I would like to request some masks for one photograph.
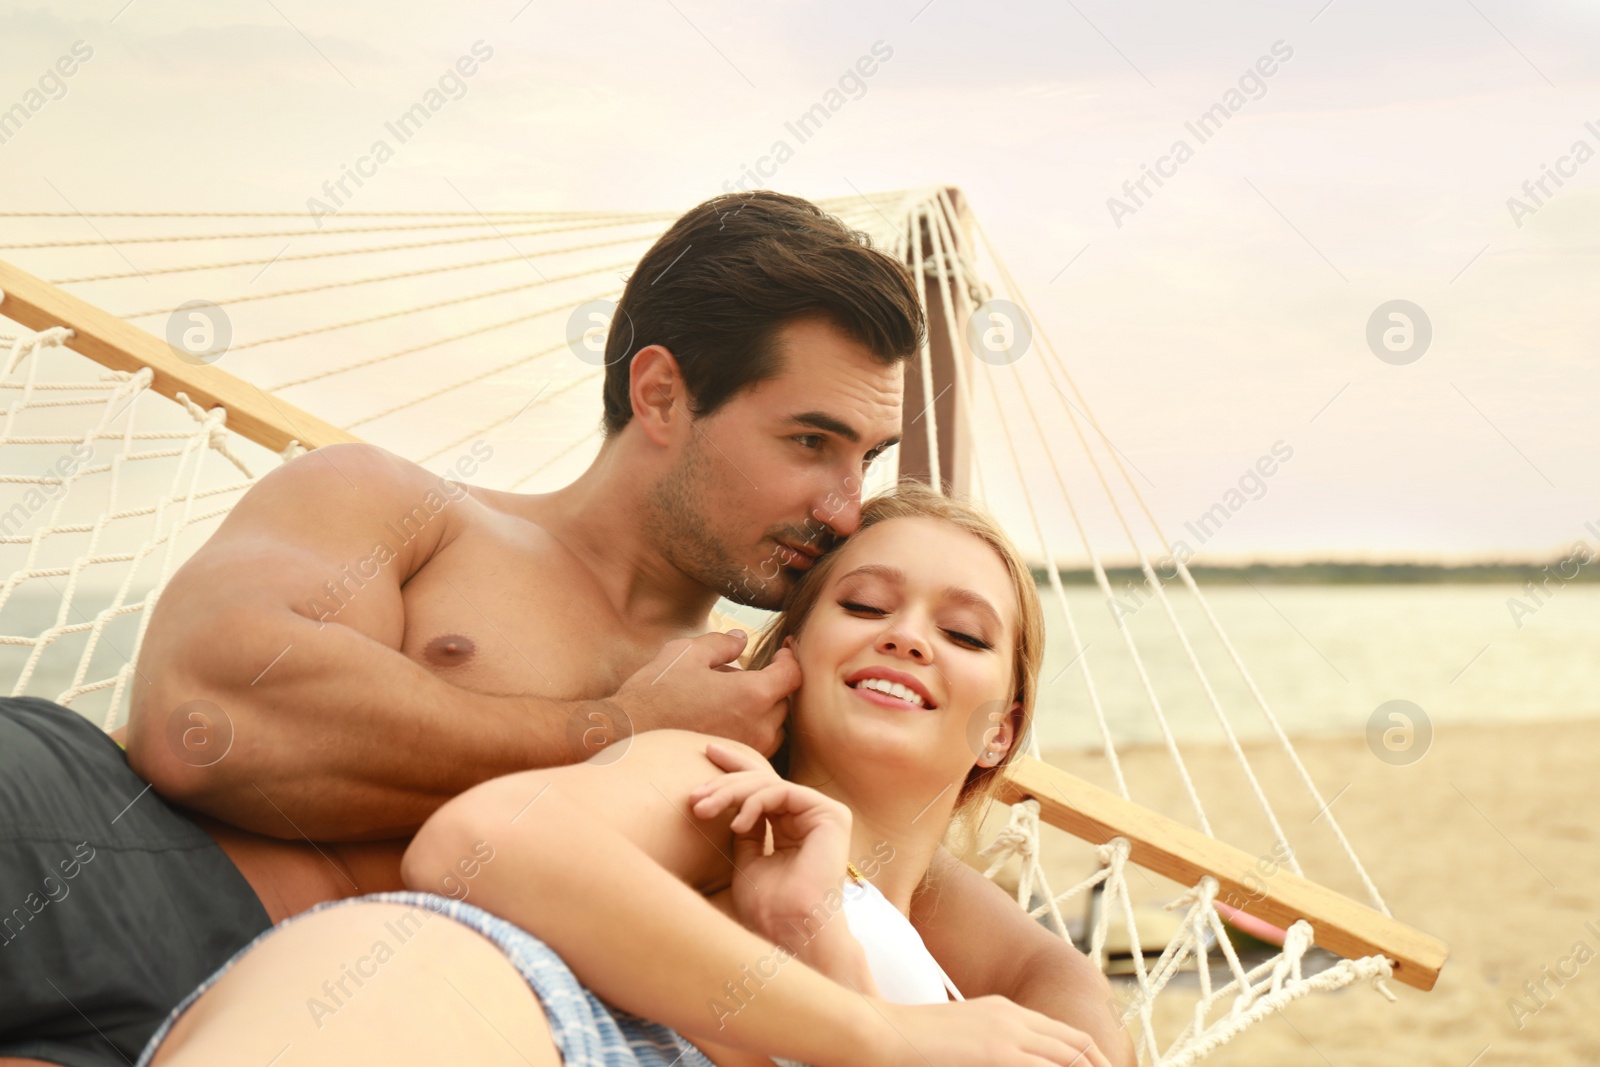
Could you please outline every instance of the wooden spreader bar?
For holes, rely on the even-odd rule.
[[[153,390],[174,400],[180,391],[205,410],[221,405],[227,412],[227,429],[279,453],[294,439],[309,450],[336,442],[356,442],[362,439],[215,367],[182,360],[165,341],[73,295],[6,262],[0,260],[0,313],[36,332],[59,326],[73,329],[75,336],[67,347],[107,367],[135,373],[148,365],[154,373]]]
[[[1449,953],[1445,942],[1282,868],[1266,879],[1257,872],[1257,857],[1136,804],[1041,761],[1023,755],[1007,768],[998,799],[1010,805],[1030,797],[1038,801],[1043,821],[1098,846],[1120,835],[1131,843],[1130,861],[1188,887],[1208,873],[1219,882],[1218,898],[1227,901],[1230,896],[1250,899],[1248,914],[1283,928],[1302,918],[1313,927],[1315,944],[1348,959],[1380,953],[1394,962],[1394,979],[1423,991],[1432,989]]]

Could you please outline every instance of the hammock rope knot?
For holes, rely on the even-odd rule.
[[[1005,863],[1013,855],[1018,856],[1026,867],[1033,862],[1036,855],[1040,813],[1040,806],[1037,800],[1030,798],[1012,806],[1008,824],[996,834],[995,839],[978,852],[980,858],[996,860],[989,869],[994,870]]]

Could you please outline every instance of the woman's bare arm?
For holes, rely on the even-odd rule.
[[[688,810],[692,788],[721,772],[704,754],[710,735],[662,729],[637,735],[607,764],[588,763],[512,775],[481,785],[442,807],[420,832],[404,858],[405,883],[421,890],[442,887],[522,927],[551,945],[596,994],[629,1012],[666,1023],[690,1038],[751,1053],[790,1057],[823,1067],[868,1063],[890,1067],[1031,1067],[1042,1064],[1111,1067],[1084,1033],[997,996],[960,1003],[899,1005],[843,987],[720,912],[704,895],[742,876],[730,859],[732,811],[700,820]]]
[[[997,994],[1093,1035],[1099,1048],[1116,1067],[1132,1067],[1137,1062],[1132,1037],[1122,1023],[1110,983],[1082,952],[1029,917],[1007,893],[942,847],[934,854],[925,888],[913,899],[911,918],[929,948],[965,996]]]
[[[864,998],[823,976],[735,922],[705,899],[703,891],[732,877],[730,811],[711,821],[691,816],[685,799],[693,786],[722,772],[703,755],[707,735],[668,730],[636,735],[623,755],[608,765],[589,763],[511,775],[477,787],[442,807],[422,828],[404,858],[406,884],[434,891],[452,875],[471,902],[521,926],[552,946],[587,985],[608,1002],[696,1037],[748,1050],[773,1050],[818,1065],[864,1062],[863,1052],[880,1043],[885,1022]],[[488,851],[494,856],[464,882],[459,860]]]

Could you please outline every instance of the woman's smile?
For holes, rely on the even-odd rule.
[[[863,689],[887,696],[923,709],[933,709],[939,706],[928,685],[914,674],[883,664],[877,664],[852,671],[845,679],[845,684],[853,689]]]
[[[876,679],[868,679],[862,683],[849,686],[857,696],[871,703],[896,710],[906,710],[923,711],[928,710],[914,694],[911,700],[872,687],[878,684],[889,684]]]

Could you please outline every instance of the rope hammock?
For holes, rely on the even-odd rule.
[[[168,579],[259,476],[310,447],[364,438],[441,473],[471,444],[493,451],[474,482],[499,489],[553,488],[572,479],[597,452],[600,371],[574,335],[575,312],[619,299],[627,272],[677,213],[565,212],[344,212],[317,230],[302,215],[261,213],[0,213],[13,234],[31,228],[38,237],[0,246],[28,253],[30,273],[0,262],[4,470],[0,478],[0,654],[10,695],[45,695],[112,728],[122,720],[146,622]],[[1070,941],[1072,908],[1086,910],[1079,946],[1108,971],[1117,942],[1127,998],[1115,1006],[1147,1067],[1191,1065],[1265,1016],[1306,995],[1366,982],[1393,1001],[1386,978],[1429,990],[1445,960],[1445,945],[1395,920],[1264,695],[1003,261],[957,190],[929,188],[817,202],[910,267],[929,320],[928,342],[908,365],[905,440],[876,463],[863,493],[889,485],[914,451],[934,488],[954,487],[986,504],[990,486],[1022,502],[1028,521],[1012,537],[1038,560],[1083,559],[1114,622],[1114,648],[1088,641],[1058,567],[1046,562],[1053,644],[1064,642],[1081,695],[1068,714],[1094,720],[1110,789],[1044,764],[1036,728],[1005,782],[1009,820],[978,853],[1028,913]],[[1219,840],[1160,692],[1162,671],[1190,671],[1282,866],[1261,878],[1261,855]],[[1341,864],[1360,901],[1311,881],[1237,730],[1240,719],[1196,641],[1219,647],[1234,691],[1241,685],[1333,846],[1306,852]],[[1179,811],[1158,811],[1134,799],[1114,737],[1131,722],[1151,724],[1183,795]],[[1153,652],[1120,611],[1105,559],[1133,558],[1172,636]],[[1228,899],[1283,933],[1281,950],[1248,963],[1236,946]],[[179,358],[172,323],[220,329],[234,338],[220,357]],[[1050,885],[1040,842],[1052,834],[1052,848],[1076,848],[1089,874],[1062,890]],[[1031,339],[1026,358],[978,351],[991,322],[1017,347],[1018,316]],[[1096,673],[1113,660],[1137,679],[1138,700],[1112,700]],[[1150,922],[1151,874],[1178,883],[1164,902],[1177,921]],[[1205,624],[1193,635],[1173,601],[1181,592]],[[128,236],[106,237],[100,228],[130,227]]]

